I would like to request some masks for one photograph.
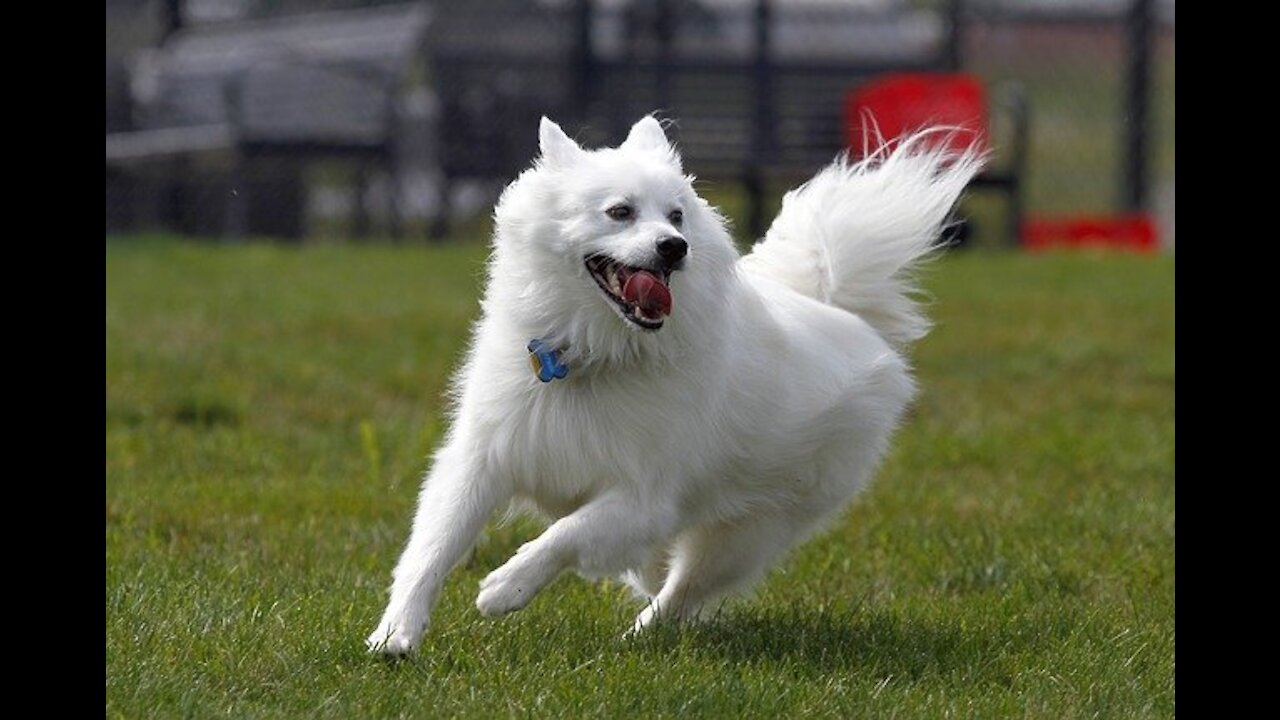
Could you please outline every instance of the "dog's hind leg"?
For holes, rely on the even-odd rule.
[[[675,514],[658,507],[645,508],[642,500],[624,492],[612,492],[601,496],[552,524],[542,535],[520,547],[516,554],[482,581],[475,605],[484,615],[494,616],[521,609],[544,587],[564,570],[572,567],[591,577],[607,577],[641,565],[651,558],[656,543],[671,532]]]
[[[883,444],[874,431],[855,436],[839,434],[817,453],[810,468],[796,468],[799,489],[787,500],[748,516],[693,528],[678,537],[671,561],[671,570],[661,592],[637,618],[632,632],[639,631],[656,619],[696,619],[728,597],[751,589],[780,558],[841,514],[852,497],[864,486],[874,470]],[[837,426],[849,426],[847,419]]]
[[[698,619],[730,596],[750,590],[776,561],[807,536],[812,525],[811,519],[780,513],[776,515],[758,515],[732,522],[719,522],[687,531],[680,536],[671,559],[671,570],[661,590],[636,619],[631,632],[639,632],[656,620],[670,619],[681,621]]]
[[[430,614],[448,572],[471,550],[487,519],[496,507],[510,497],[509,491],[499,487],[483,469],[479,468],[458,449],[459,443],[444,448],[437,456],[430,473],[424,482],[410,539],[394,571],[389,603],[378,626],[366,641],[370,651],[387,655],[402,655],[416,647],[426,629]]]
[[[670,547],[663,546],[654,550],[648,561],[636,568],[629,569],[621,575],[619,579],[634,590],[638,597],[648,600],[656,596],[660,591],[670,569]]]

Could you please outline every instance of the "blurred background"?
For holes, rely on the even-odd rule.
[[[256,237],[298,243],[370,241],[417,243],[485,237],[496,194],[535,156],[538,118],[545,113],[587,146],[618,143],[639,115],[657,110],[705,196],[726,209],[741,242],[759,236],[784,192],[846,149],[858,156],[869,132],[890,136],[931,121],[969,126],[993,151],[995,162],[967,199],[955,241],[974,245],[1042,247],[1053,244],[1117,244],[1148,251],[1171,251],[1174,245],[1174,5],[1172,0],[469,0],[400,3],[372,0],[108,0],[106,8],[106,235],[165,233],[222,241]]]

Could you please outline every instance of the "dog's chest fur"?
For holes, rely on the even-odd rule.
[[[656,373],[631,369],[617,375],[572,376],[566,380],[522,388],[519,406],[502,420],[496,435],[508,437],[515,452],[505,453],[512,484],[553,515],[560,516],[605,490],[626,485],[647,496],[670,492],[674,482],[686,483],[727,460],[722,457],[707,457],[706,448],[689,447],[690,443],[716,443],[708,434],[715,435],[714,404],[697,408]],[[690,467],[689,458],[700,458],[702,467]],[[665,409],[661,417],[654,417],[654,407]]]
[[[727,378],[732,374],[722,353],[700,355],[706,365],[677,367],[644,365],[571,369],[568,379],[539,383],[521,354],[502,352],[503,358],[486,358],[504,364],[503,382],[474,389],[484,400],[471,406],[483,410],[481,443],[497,449],[490,454],[496,475],[512,486],[516,494],[552,518],[563,517],[608,490],[622,489],[645,505],[661,506],[693,522],[735,515],[767,495],[777,501],[791,484],[777,482],[782,475],[794,472],[795,457],[789,451],[770,449],[777,444],[780,426],[748,423],[743,419],[768,414],[770,401]]]

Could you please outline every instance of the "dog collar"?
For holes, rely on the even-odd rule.
[[[528,343],[527,348],[530,354],[530,364],[537,378],[544,383],[550,382],[554,379],[562,379],[567,376],[569,367],[561,362],[562,351],[551,346],[546,340],[535,338]]]

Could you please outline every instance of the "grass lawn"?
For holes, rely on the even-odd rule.
[[[538,529],[526,520],[495,527],[468,566],[451,576],[420,655],[395,664],[366,657],[362,643],[382,610],[389,573],[407,536],[419,478],[442,431],[441,394],[474,315],[485,249],[476,245],[428,248],[213,246],[152,239],[106,243],[106,715],[110,717],[783,717],[1166,718],[1174,716],[1174,259],[1166,257],[973,253],[944,258],[927,277],[939,326],[913,352],[923,391],[876,482],[832,532],[806,545],[769,578],[754,601],[729,610],[712,624],[624,641],[619,637],[639,608],[620,586],[563,577],[520,613],[492,622],[472,608],[477,582]]]

